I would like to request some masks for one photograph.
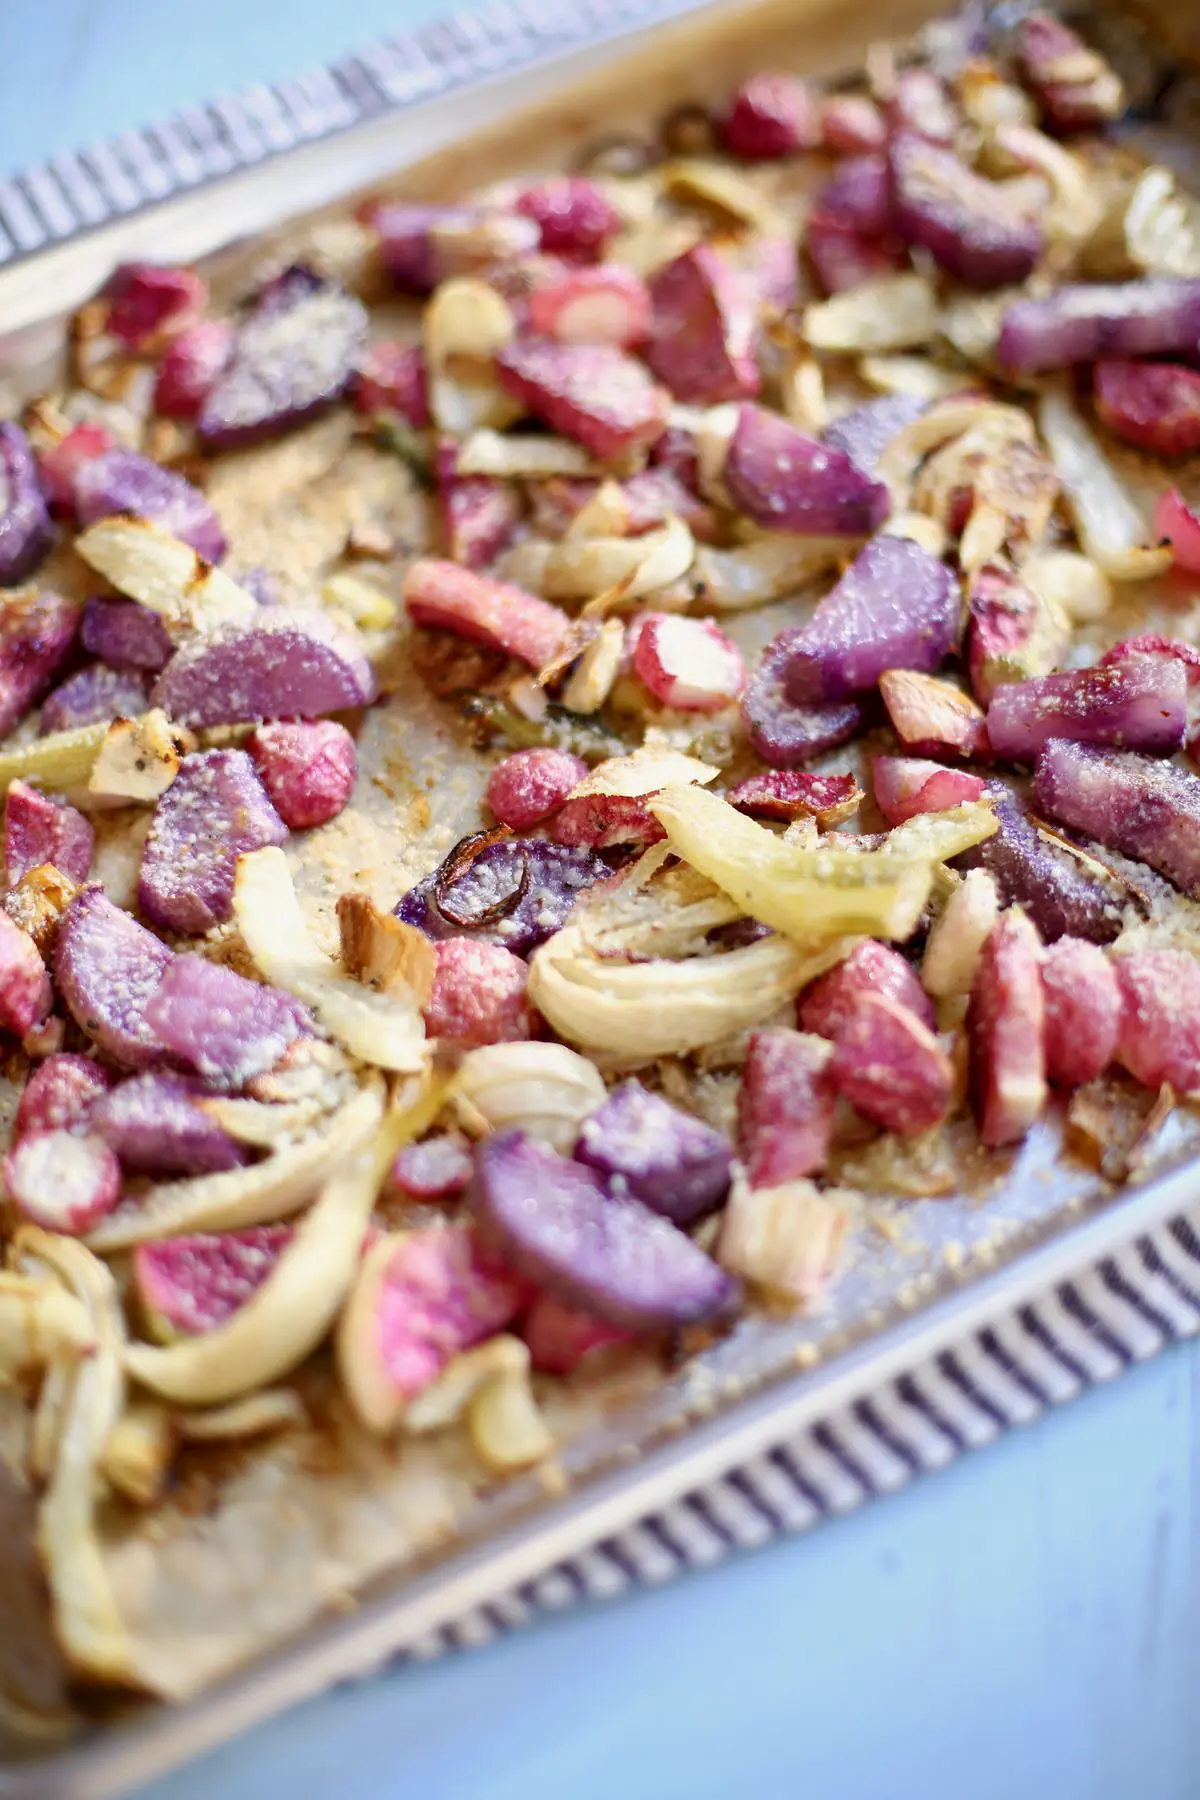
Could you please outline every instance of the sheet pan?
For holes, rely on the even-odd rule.
[[[747,1320],[733,1337],[630,1405],[601,1416],[562,1450],[559,1492],[532,1478],[470,1501],[443,1553],[375,1583],[352,1613],[320,1620],[234,1677],[183,1705],[142,1707],[66,1746],[0,1747],[0,1795],[101,1796],[117,1792],[338,1681],[365,1674],[419,1636],[681,1493],[734,1466],[1183,1208],[1198,1195],[1194,1123],[1181,1116],[1163,1136],[1139,1186],[1113,1193],[1080,1166],[1061,1164],[1054,1127],[1039,1130],[1013,1160],[1000,1189],[907,1204],[888,1233],[867,1231],[828,1308],[806,1320]],[[11,226],[12,194],[0,187],[0,224],[9,220],[9,267],[0,270],[0,384],[6,406],[45,383],[62,354],[64,317],[123,256],[213,257],[218,280],[233,281],[259,249],[245,241],[324,208],[334,218],[360,190],[446,196],[513,169],[557,165],[585,137],[654,115],[673,101],[719,91],[749,68],[785,62],[819,76],[854,68],[869,37],[907,34],[930,10],[923,0],[895,0],[864,19],[834,1],[683,7],[670,0],[631,0],[621,11],[585,12],[560,25],[553,14],[504,10],[340,66],[324,115],[314,101],[300,142],[271,151],[261,99],[239,134],[237,108],[226,107],[225,154],[241,164],[222,177],[199,174],[184,192],[35,246],[27,219],[25,255]],[[389,899],[474,820],[480,770],[469,771],[423,837],[408,816],[402,842],[382,808],[368,816],[369,835],[380,839],[368,879]],[[1163,109],[1164,57],[1138,26],[1120,22],[1109,32],[1145,106],[1147,147],[1182,155],[1177,121],[1192,105],[1185,78]],[[410,764],[419,764],[440,725],[410,692],[372,716],[364,753],[368,768],[399,735]],[[787,616],[773,607],[750,627],[766,638]],[[311,901],[327,904],[320,880],[301,867]]]

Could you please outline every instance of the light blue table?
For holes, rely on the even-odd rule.
[[[1194,1800],[1200,1793],[1200,1591],[1196,1562],[1200,1348],[1176,1351],[948,1471],[845,1521],[657,1593],[552,1621],[489,1649],[338,1695],[280,1721],[153,1790],[154,1800],[392,1800],[731,1800],[1017,1800]],[[401,30],[440,9],[424,0],[36,0],[0,0],[0,171],[204,100],[222,89],[300,72],[383,32]]]

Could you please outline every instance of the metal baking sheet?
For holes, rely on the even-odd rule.
[[[1180,1210],[1195,1192],[1193,1123],[1181,1114],[1159,1140],[1141,1187],[1112,1192],[1081,1166],[1061,1162],[1054,1125],[1038,1129],[998,1177],[993,1166],[978,1191],[879,1211],[887,1229],[860,1232],[854,1259],[825,1310],[807,1319],[748,1318],[731,1338],[619,1411],[600,1405],[560,1455],[558,1492],[533,1477],[468,1502],[444,1551],[377,1580],[352,1613],[323,1619],[186,1705],[146,1707],[68,1747],[0,1761],[0,1794],[86,1796],[112,1794],[339,1680],[363,1673],[441,1623],[761,1450],[1054,1280]],[[338,66],[293,137],[231,128],[229,105],[205,114],[226,124],[206,138],[200,120],[147,135],[147,143],[191,145],[193,178],[176,180],[177,195],[147,208],[148,187],[109,194],[109,217],[81,232],[51,229],[36,173],[0,201],[11,249],[0,279],[0,373],[7,404],[42,385],[62,354],[63,310],[87,296],[117,260],[132,254],[193,259],[221,251],[214,266],[230,280],[259,250],[242,242],[324,207],[334,218],[354,191],[393,175],[396,191],[449,194],[522,166],[552,165],[587,135],[657,113],[673,101],[724,88],[741,72],[771,61],[821,74],[855,67],[865,46],[865,24],[828,0],[805,6],[803,55],[796,54],[798,9],[779,5],[682,7],[667,0],[558,16],[505,8]],[[396,842],[391,810],[377,801],[365,818],[373,859],[365,881],[389,899],[474,821],[482,766],[442,739],[446,723],[415,684],[371,716],[363,746],[364,766],[377,770],[399,745],[411,769],[454,749],[463,770],[452,807]],[[1136,67],[1138,94],[1160,95],[1164,63],[1135,28],[1116,28],[1120,57]],[[871,10],[870,36],[907,33],[929,9],[919,0]],[[746,627],[764,638],[788,619],[787,607],[767,609]],[[326,906],[328,885],[310,864],[301,869],[311,901]],[[1146,132],[1163,134],[1162,101],[1156,98]],[[108,166],[98,154],[88,163],[94,188]],[[1189,92],[1179,84],[1171,104],[1186,113]],[[133,181],[138,161],[127,149],[121,165]],[[297,120],[302,110],[293,96],[283,112]]]

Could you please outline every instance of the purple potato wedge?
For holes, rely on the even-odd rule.
[[[917,396],[906,394],[884,395],[867,402],[828,425],[823,434],[822,442],[848,456],[865,473],[872,475],[884,451],[901,430],[911,423],[927,409],[929,402]]]
[[[801,536],[865,537],[882,524],[892,508],[888,487],[868,477],[846,453],[804,435],[784,419],[754,405],[742,405],[721,475],[734,506],[763,527]]]
[[[293,718],[312,718],[369,704],[378,696],[376,677],[357,640],[317,610],[267,607],[251,626],[228,628],[194,640],[177,651],[152,689],[151,702],[177,721],[192,727]]]
[[[735,1281],[672,1223],[634,1197],[608,1192],[600,1175],[515,1130],[485,1140],[479,1148],[469,1201],[482,1227],[501,1247],[510,1262],[562,1299],[630,1330],[656,1330],[715,1320],[728,1310],[737,1293]]]
[[[53,541],[54,531],[33,451],[25,433],[15,422],[0,423],[0,587],[16,586],[30,576],[44,559]]]
[[[1026,213],[1016,211],[1002,186],[974,172],[952,152],[910,133],[899,133],[892,141],[889,159],[892,192],[891,223],[905,243],[926,250],[941,267],[969,288],[987,290],[1022,281],[1031,273],[1044,247],[1045,234],[1040,222]]]
[[[1038,760],[1035,781],[1038,804],[1051,818],[1113,850],[1147,864],[1191,897],[1200,897],[1200,776],[1176,766],[1129,752],[1099,749],[1055,738],[1046,744]]]
[[[789,699],[784,684],[791,649],[802,633],[796,628],[783,631],[767,646],[759,665],[747,684],[740,703],[743,724],[755,753],[774,768],[790,769],[854,738],[864,722],[863,710],[854,699],[800,706]]]
[[[837,165],[834,175],[815,200],[815,211],[832,217],[840,226],[873,238],[882,237],[888,230],[891,222],[888,160],[881,154],[865,154],[844,159]]]
[[[787,696],[801,706],[840,701],[874,686],[888,669],[912,669],[931,674],[957,646],[961,627],[962,602],[953,572],[912,541],[884,535],[869,543],[794,639],[787,657],[785,681]]]
[[[239,1088],[254,1076],[274,1068],[291,1044],[313,1029],[309,1010],[290,996],[237,974],[234,970],[193,954],[176,956],[155,989],[145,1011],[149,1023],[174,1058],[211,1082],[230,1088]]]
[[[144,1068],[167,1061],[167,1049],[147,1017],[147,1005],[174,958],[174,953],[145,927],[112,903],[99,886],[87,887],[72,901],[59,927],[54,959],[54,980],[75,1022],[111,1059],[128,1068]]]
[[[1048,297],[1016,300],[1005,314],[996,349],[996,359],[1003,369],[1028,373],[1111,357],[1163,356],[1194,353],[1200,338],[1200,278],[1151,277],[1125,283],[1064,286]]]
[[[200,935],[231,918],[238,855],[287,841],[289,831],[270,800],[248,753],[240,749],[219,749],[185,756],[172,785],[160,797],[143,850],[138,892],[139,909],[151,923],[180,934]]]
[[[197,421],[197,434],[204,448],[218,450],[238,449],[296,428],[332,405],[348,387],[367,341],[367,315],[362,303],[335,281],[325,279],[297,264],[268,284],[238,332],[233,357],[204,400]]]
[[[1121,904],[1103,884],[1086,873],[1069,853],[1052,848],[1029,820],[1015,797],[997,784],[992,788],[997,831],[982,844],[955,859],[953,866],[959,869],[984,868],[995,878],[1003,905],[1021,904],[1036,926],[1045,944],[1067,935],[1104,945],[1116,939],[1121,929]]]
[[[4,882],[7,887],[15,886],[31,869],[50,863],[72,882],[83,884],[91,868],[95,837],[91,824],[77,809],[46,795],[16,779],[9,786],[4,805]]]
[[[104,1094],[91,1111],[91,1129],[111,1147],[126,1172],[162,1176],[195,1176],[228,1170],[245,1162],[245,1153],[232,1137],[196,1104],[187,1081],[168,1074],[148,1073],[129,1078]]]
[[[139,671],[157,675],[170,659],[174,646],[159,615],[135,601],[96,596],[88,600],[83,610],[80,639],[83,648],[111,669]]]
[[[75,643],[80,621],[79,607],[51,591],[31,592],[0,598],[0,737],[7,737],[48,688]]]
[[[615,1089],[601,1107],[583,1122],[574,1153],[577,1158],[679,1226],[688,1227],[719,1206],[729,1189],[732,1167],[732,1148],[721,1134],[695,1116],[682,1112],[632,1079]]]
[[[1187,670],[1181,661],[1171,656],[1145,656],[1082,670],[1069,670],[1002,685],[992,697],[987,716],[987,734],[992,750],[1002,761],[1032,764],[1049,739],[1058,738],[1086,744],[1129,749],[1155,755],[1168,755],[1182,747],[1187,721]]]
[[[182,475],[134,451],[117,447],[80,463],[73,482],[76,517],[81,530],[114,515],[130,515],[152,521],[193,548],[209,562],[218,563],[226,553],[227,542],[215,513],[202,493]]]
[[[101,662],[78,671],[50,693],[43,702],[39,727],[40,736],[70,730],[97,722],[141,716],[148,707],[148,683],[145,676],[136,671],[112,669]]]

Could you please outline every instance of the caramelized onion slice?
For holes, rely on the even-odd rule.
[[[130,1681],[133,1673],[130,1646],[102,1559],[95,1522],[98,1475],[107,1441],[122,1411],[124,1399],[122,1352],[125,1333],[117,1287],[109,1270],[79,1242],[33,1227],[22,1227],[16,1236],[17,1255],[49,1268],[87,1309],[97,1348],[76,1368],[63,1404],[55,1464],[38,1515],[38,1547],[51,1592],[56,1635],[73,1669],[90,1678],[110,1682]]]
[[[816,950],[805,950],[780,937],[770,936],[727,954],[631,964],[592,954],[578,926],[567,926],[540,948],[531,960],[528,996],[561,1037],[591,1053],[607,1053],[625,1067],[641,1067],[661,1056],[684,1054],[762,1023],[813,979],[844,957],[853,946],[852,939],[835,940]]]
[[[1073,401],[1066,385],[1055,385],[1043,394],[1038,413],[1039,430],[1056,466],[1081,546],[1088,557],[1114,582],[1146,579],[1164,572],[1171,564],[1170,546],[1148,544],[1149,531],[1142,513]]]
[[[650,803],[675,852],[729,893],[749,915],[805,945],[860,932],[887,939],[905,940],[914,930],[931,891],[934,867],[947,856],[983,839],[996,829],[988,807],[958,808],[960,828],[944,832],[945,850],[932,823],[940,815],[927,815],[922,831],[906,829],[903,843],[889,844],[890,855],[878,855],[834,848],[828,839],[814,848],[781,839],[701,788],[667,788]]]

